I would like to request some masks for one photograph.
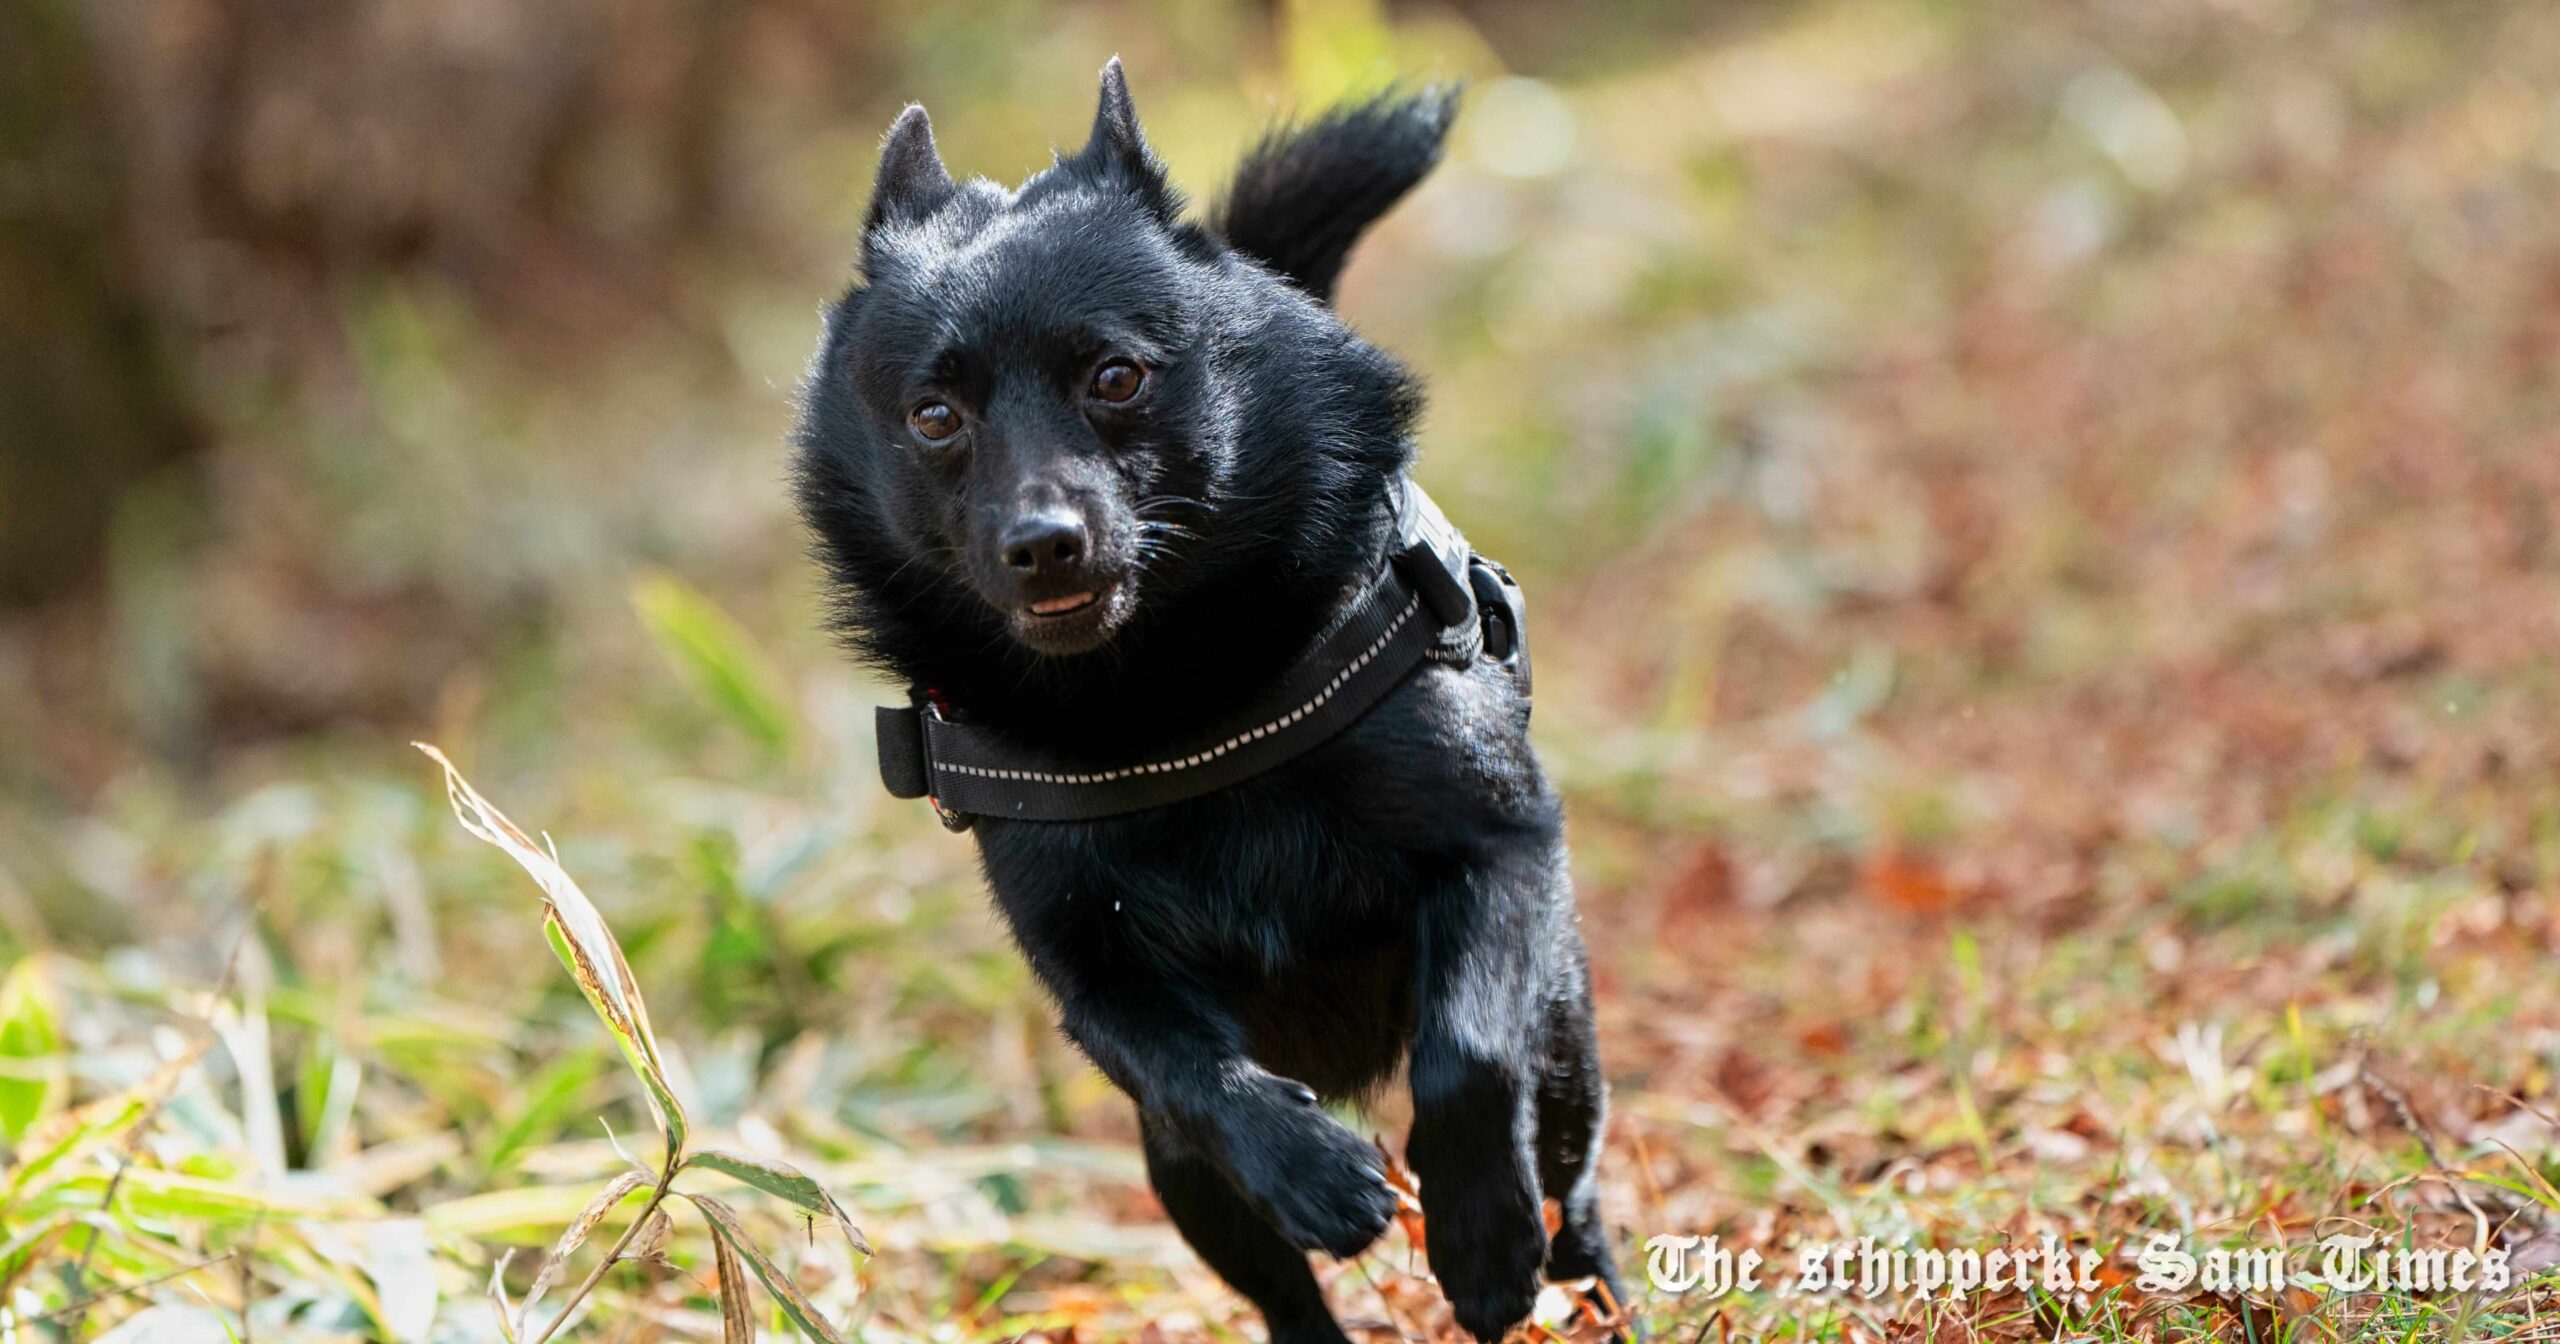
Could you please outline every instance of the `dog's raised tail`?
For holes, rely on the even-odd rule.
[[[1437,162],[1456,111],[1459,89],[1437,84],[1417,90],[1389,90],[1370,99],[1333,108],[1312,121],[1271,131],[1244,157],[1216,214],[1214,227],[1234,249],[1258,261],[1320,301],[1328,303],[1349,253],[1361,234],[1419,182]]]

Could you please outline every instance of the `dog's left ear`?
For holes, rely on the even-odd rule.
[[[1088,171],[1133,192],[1161,222],[1171,226],[1180,212],[1181,200],[1167,179],[1165,170],[1143,138],[1120,59],[1114,55],[1101,72],[1099,104],[1090,138],[1076,159]]]

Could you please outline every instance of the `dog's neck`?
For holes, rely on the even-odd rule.
[[[1219,576],[1164,598],[1101,649],[1070,657],[1043,657],[1000,635],[993,651],[975,657],[903,659],[883,646],[881,660],[954,713],[1072,754],[1115,758],[1189,740],[1240,712],[1276,683],[1344,606],[1380,573],[1391,530],[1382,489],[1373,513],[1355,520],[1340,545],[1323,548],[1324,563],[1233,563]],[[946,648],[960,642],[945,638],[912,641],[913,648]]]

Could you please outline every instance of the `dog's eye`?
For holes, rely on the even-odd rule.
[[[1146,374],[1139,365],[1125,359],[1116,359],[1105,363],[1096,370],[1089,393],[1096,399],[1108,403],[1124,403],[1136,396],[1143,386]]]
[[[908,422],[913,431],[924,440],[937,443],[947,440],[957,433],[961,424],[961,417],[955,409],[946,403],[938,401],[921,403],[910,412]]]

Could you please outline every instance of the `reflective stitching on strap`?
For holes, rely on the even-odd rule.
[[[1422,599],[1417,595],[1391,620],[1383,632],[1308,701],[1271,722],[1240,732],[1210,750],[1174,759],[1088,774],[1046,773],[980,767],[956,763],[938,764],[940,770],[994,779],[1031,779],[1046,783],[1073,784],[1101,784],[1140,774],[1158,774],[1198,767],[1231,749],[1297,723],[1330,700],[1355,674],[1373,661],[1420,609]]]

